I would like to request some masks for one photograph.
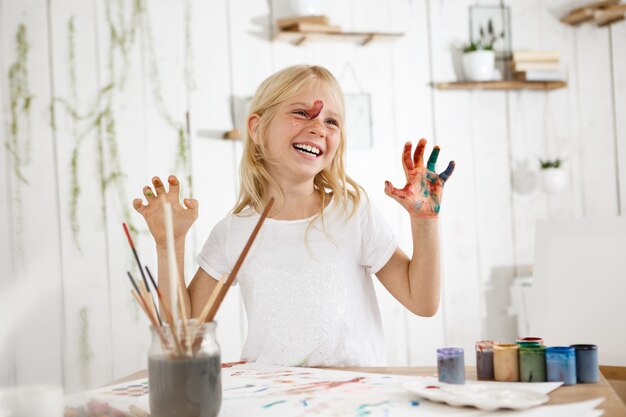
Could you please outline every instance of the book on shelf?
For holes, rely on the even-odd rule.
[[[513,79],[517,81],[563,81],[564,79],[563,73],[560,71],[540,71],[537,70],[533,71],[521,71],[513,73]]]
[[[513,52],[513,61],[518,62],[558,62],[560,58],[558,51],[542,51],[522,50]]]
[[[559,71],[561,68],[559,61],[551,62],[539,62],[523,61],[519,62],[515,61],[513,63],[513,72],[528,71]]]
[[[307,16],[298,16],[282,18],[276,20],[277,26],[281,29],[288,27],[301,22],[313,23],[318,24],[326,25],[330,24],[328,16],[318,15],[311,15]]]
[[[336,33],[341,31],[340,26],[336,25],[321,24],[306,22],[299,22],[282,28],[283,31],[302,32],[310,32],[314,33],[318,32],[331,33]]]

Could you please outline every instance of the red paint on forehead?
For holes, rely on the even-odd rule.
[[[307,114],[310,119],[313,119],[319,116],[323,108],[324,104],[322,100],[315,100],[313,104],[312,108],[307,111]]]

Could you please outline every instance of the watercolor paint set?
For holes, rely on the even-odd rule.
[[[574,385],[578,383],[594,383],[599,381],[599,372],[597,346],[590,344],[579,344],[567,346],[544,346],[542,338],[534,337],[519,338],[513,343],[502,343],[488,340],[475,342],[477,379],[484,381],[494,380],[504,382],[552,382],[561,381],[566,385]],[[464,350],[462,348],[446,347],[437,350],[437,364],[439,381],[452,384],[465,384]]]

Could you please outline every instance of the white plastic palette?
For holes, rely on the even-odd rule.
[[[404,383],[405,388],[421,397],[432,401],[445,403],[452,406],[472,406],[482,410],[490,411],[503,408],[519,410],[534,407],[549,401],[548,395],[535,391],[523,388],[515,387],[508,388],[479,383],[475,384],[459,385],[440,383],[433,383],[429,381],[412,380]]]

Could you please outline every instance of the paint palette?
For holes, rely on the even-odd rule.
[[[507,388],[485,384],[479,384],[457,385],[441,383],[430,383],[423,381],[409,381],[404,384],[405,388],[421,397],[432,401],[445,403],[449,405],[458,407],[465,406],[472,406],[482,410],[490,411],[503,408],[519,410],[534,407],[543,404],[549,400],[548,395],[535,391],[523,388]]]

